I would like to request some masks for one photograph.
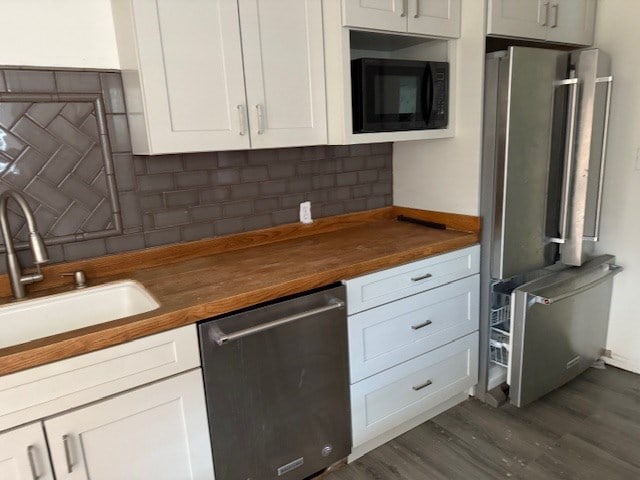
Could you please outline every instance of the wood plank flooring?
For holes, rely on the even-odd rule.
[[[504,478],[542,480],[568,479],[585,480],[640,480],[640,376],[608,366],[605,370],[590,369],[570,383],[528,406],[520,409],[508,405],[495,409],[472,399],[438,416],[362,457],[353,463],[327,476],[322,480],[474,480]]]

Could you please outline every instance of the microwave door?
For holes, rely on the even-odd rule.
[[[613,277],[622,269],[614,264],[615,258],[609,255],[603,255],[578,268],[565,270],[528,283],[514,290],[512,298],[510,377],[510,402],[518,407],[524,406],[566,383],[584,371],[596,360],[600,358],[605,347]]]

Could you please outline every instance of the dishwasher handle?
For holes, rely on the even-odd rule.
[[[336,298],[333,298],[329,300],[327,305],[284,317],[268,322],[234,332],[230,333],[224,333],[220,327],[216,324],[212,325],[209,330],[210,337],[217,345],[222,346],[233,340],[237,340],[241,338],[271,329],[276,327],[312,316],[333,310],[345,308],[345,302]]]

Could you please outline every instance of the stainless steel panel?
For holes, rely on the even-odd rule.
[[[605,346],[613,277],[621,269],[614,265],[615,257],[604,255],[586,263],[583,267],[569,269],[528,283],[513,291],[511,374],[510,383],[510,402],[519,407],[525,405],[560,386],[581,373],[600,357]]]
[[[597,80],[601,78],[607,78],[610,74],[610,62],[608,57],[597,49],[591,48],[571,53],[571,66],[579,83],[579,109],[578,126],[574,156],[573,174],[569,180],[571,184],[569,218],[569,229],[566,241],[560,248],[562,262],[567,265],[580,266],[593,255],[593,241],[597,239],[597,228],[599,220],[599,211],[601,204],[601,179],[604,172],[606,122],[608,115],[608,101],[610,83]]]
[[[488,377],[489,339],[489,321],[488,317],[490,306],[490,278],[492,234],[495,220],[495,178],[496,170],[495,166],[496,150],[497,116],[499,87],[498,76],[501,59],[506,56],[508,52],[495,52],[487,55],[485,65],[484,113],[483,124],[483,156],[481,180],[481,192],[480,213],[484,227],[481,232],[480,289],[480,344],[479,367],[479,380],[475,395],[483,401],[487,389]],[[506,109],[506,101],[501,103]]]
[[[266,479],[301,480],[347,456],[351,451],[347,329],[345,308],[335,308],[336,302],[345,303],[345,287],[337,287],[302,296],[199,324],[200,343],[207,405],[210,424],[216,480]],[[220,332],[252,332],[219,345],[215,340]],[[274,325],[273,320],[291,319],[294,315],[298,319]],[[269,329],[260,330],[260,325],[270,325]]]
[[[495,220],[493,231],[492,277],[502,279],[552,264],[554,260],[554,246],[547,243],[547,195],[549,172],[553,158],[555,137],[560,133],[556,127],[558,90],[555,82],[567,76],[568,54],[560,51],[529,48],[512,47],[500,63],[496,129],[497,133],[495,161]]]

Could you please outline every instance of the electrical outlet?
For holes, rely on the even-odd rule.
[[[311,215],[311,202],[308,201],[300,203],[299,217],[301,222],[305,224],[309,224],[313,222]]]

